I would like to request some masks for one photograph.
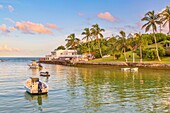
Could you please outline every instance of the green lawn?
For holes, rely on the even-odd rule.
[[[113,56],[112,56],[105,58],[100,58],[88,61],[89,62],[125,62],[123,54],[120,58],[121,59],[115,60],[114,60]],[[164,57],[160,59],[162,60],[160,63],[157,59],[153,60],[147,59],[143,59],[143,63],[157,63],[170,64],[170,57]],[[127,56],[128,62],[132,62],[133,61],[132,57],[132,53],[131,52],[127,52]],[[135,55],[135,62],[140,62],[139,56]],[[129,56],[130,54],[130,58]]]

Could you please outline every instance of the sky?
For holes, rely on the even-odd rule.
[[[84,28],[91,28],[91,26],[97,23],[99,27],[105,29],[104,37],[108,37],[110,36],[119,34],[120,30],[126,31],[126,34],[140,32],[145,32],[141,28],[142,24],[141,19],[148,11],[152,11],[159,12],[167,6],[170,6],[170,0],[0,0],[0,57],[5,56],[44,56],[48,54],[53,50],[59,46],[66,44],[65,40],[69,34],[75,33],[76,37],[82,39],[83,36],[81,34]],[[167,28],[164,28],[163,32],[167,33]]]

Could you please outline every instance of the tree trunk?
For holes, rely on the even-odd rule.
[[[142,63],[142,49],[140,45],[140,63]]]
[[[135,57],[134,50],[132,54],[133,54],[133,64],[135,61]]]
[[[161,26],[162,27],[160,23],[160,34],[162,30]]]
[[[100,48],[100,43],[98,43],[100,55],[102,59],[103,56],[102,55],[101,46]]]
[[[90,51],[89,42],[88,43],[89,53],[90,55]]]
[[[113,59],[116,60],[115,53],[113,53]]]
[[[169,31],[168,35],[170,35],[170,18],[169,21]]]
[[[125,48],[123,49],[124,53],[124,57],[126,62],[127,62],[126,53]]]
[[[100,42],[98,38],[98,36],[96,36],[96,39],[98,43],[98,47],[101,58],[103,57],[102,54],[101,47],[100,46]]]
[[[156,39],[154,30],[153,29],[154,38],[155,42],[156,50],[158,61],[161,61],[161,59],[160,59],[158,50],[157,41]]]

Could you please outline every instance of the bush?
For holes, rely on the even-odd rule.
[[[118,60],[121,56],[121,54],[115,54],[116,59]]]
[[[165,56],[170,56],[170,48],[166,48],[165,51]]]
[[[156,49],[147,48],[142,50],[143,58],[148,58],[153,60],[157,58]],[[165,49],[163,47],[159,47],[158,50],[160,58],[161,56],[162,58],[165,54]],[[138,52],[137,54],[139,54]]]
[[[165,54],[165,49],[163,47],[159,47],[158,50],[160,57],[163,57]]]

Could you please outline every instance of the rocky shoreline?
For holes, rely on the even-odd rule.
[[[123,62],[78,62],[72,63],[68,61],[39,61],[40,63],[51,64],[67,65],[68,66],[76,66],[91,65],[98,65],[113,66],[130,67],[128,66],[133,67],[144,67],[148,68],[146,67],[155,68],[166,69],[170,69],[170,64],[153,63],[139,63]]]

